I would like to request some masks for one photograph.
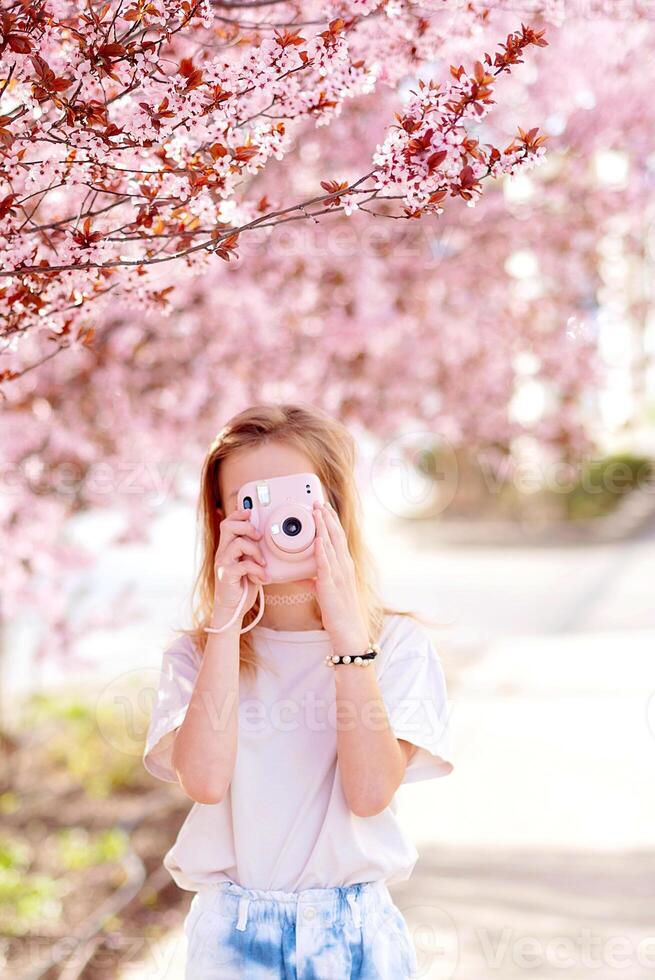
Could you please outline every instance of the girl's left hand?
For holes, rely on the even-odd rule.
[[[314,544],[314,553],[317,565],[317,576],[312,583],[321,611],[324,629],[329,633],[334,653],[341,655],[349,654],[354,655],[364,652],[369,642],[368,633],[359,602],[355,566],[348,547],[346,536],[336,512],[329,503],[323,505],[315,501],[313,511],[317,532]]]

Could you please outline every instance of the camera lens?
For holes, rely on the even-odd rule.
[[[282,530],[285,535],[292,537],[298,535],[302,529],[302,525],[300,520],[294,517],[289,517],[284,520],[282,524]]]
[[[249,496],[245,496],[243,500],[243,508],[246,509],[252,509],[253,507],[253,502],[251,497]]]

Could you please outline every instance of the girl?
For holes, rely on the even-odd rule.
[[[178,886],[195,892],[185,923],[188,980],[311,980],[402,980],[415,974],[416,956],[405,920],[389,894],[388,884],[408,879],[419,855],[398,824],[394,794],[400,783],[446,775],[452,771],[446,731],[446,689],[442,668],[429,636],[413,617],[383,608],[375,590],[360,530],[354,472],[354,440],[343,426],[312,406],[262,405],[243,411],[224,427],[209,450],[202,472],[199,512],[204,550],[196,587],[195,624],[164,652],[161,680],[147,735],[144,764],[155,777],[178,783],[195,804],[163,861]],[[251,631],[243,632],[258,616],[258,590],[265,576],[265,563],[249,510],[236,508],[237,490],[247,482],[307,472],[318,475],[328,500],[324,506],[314,502],[316,578],[265,587],[264,614]],[[368,664],[351,659],[368,651]]]

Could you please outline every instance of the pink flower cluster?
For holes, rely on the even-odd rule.
[[[520,128],[518,138],[502,152],[494,146],[482,144],[471,132],[488,114],[492,108],[495,76],[520,61],[523,48],[530,44],[544,45],[541,32],[537,33],[523,26],[520,34],[510,35],[507,44],[494,60],[486,54],[484,64],[478,61],[471,75],[462,67],[450,69],[454,79],[447,87],[435,82],[419,81],[418,88],[373,158],[379,170],[375,178],[380,197],[401,198],[408,217],[418,217],[427,213],[443,213],[442,203],[448,194],[463,198],[471,207],[482,192],[482,181],[489,176],[514,175],[519,168],[527,170],[540,163],[545,153],[545,139],[535,128],[526,134]]]

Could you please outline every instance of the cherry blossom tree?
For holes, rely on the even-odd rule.
[[[653,25],[647,21],[566,23],[548,30],[549,45],[497,85],[497,105],[464,121],[457,182],[440,200],[434,169],[444,169],[455,150],[431,171],[428,157],[445,149],[434,132],[409,158],[423,163],[419,180],[407,176],[403,151],[431,129],[421,110],[438,96],[431,79],[458,86],[463,78],[476,79],[475,61],[493,71],[485,56],[513,26],[480,10],[445,41],[432,24],[430,46],[411,53],[416,37],[375,7],[347,36],[369,49],[382,29],[376,89],[353,93],[318,127],[313,112],[295,118],[288,143],[219,202],[222,232],[231,233],[254,220],[242,210],[250,206],[263,221],[242,231],[227,263],[210,246],[171,260],[131,268],[68,270],[38,279],[57,328],[72,313],[57,307],[61,276],[79,275],[80,304],[72,323],[96,330],[86,344],[67,333],[52,340],[30,317],[10,348],[19,377],[6,380],[2,436],[6,463],[1,520],[6,570],[3,613],[10,617],[38,592],[43,617],[54,627],[47,640],[69,650],[72,628],[63,588],[40,589],[43,583],[64,583],[67,570],[91,559],[65,533],[69,516],[94,507],[116,506],[125,513],[124,540],[144,535],[162,500],[178,492],[186,469],[196,467],[203,447],[229,413],[256,399],[306,397],[386,438],[407,421],[441,433],[456,446],[482,448],[506,459],[516,441],[529,436],[555,455],[578,456],[594,440],[595,322],[604,285],[598,245],[618,228],[629,254],[644,247],[640,230],[652,191],[653,110],[642,60],[653,40]],[[526,117],[551,133],[547,161],[528,175],[514,158],[515,179],[483,183],[495,145],[521,156],[509,136]],[[594,155],[608,149],[628,155],[631,171],[627,184],[608,188],[594,179]],[[512,405],[521,386],[540,381],[547,395],[545,411],[531,421],[518,419]],[[478,188],[468,188],[460,175],[480,146],[486,158]],[[139,235],[163,234],[162,250],[181,244],[179,227],[171,239],[158,216]],[[375,167],[381,168],[370,181],[386,181],[368,201],[352,185]],[[395,115],[421,123],[413,132],[380,126]],[[99,274],[112,293],[93,298]],[[189,230],[210,229],[216,209]],[[151,243],[140,239],[119,248],[146,249]],[[58,351],[71,348],[39,364],[48,348]],[[312,206],[285,208],[319,198]]]
[[[324,127],[340,113],[346,101],[396,81],[410,63],[436,55],[446,30],[466,32],[484,19],[484,11],[454,4],[427,4],[422,16],[410,1],[394,7],[376,2],[306,4],[301,22],[294,3],[258,3],[254,21],[241,19],[238,4],[164,0],[78,5],[68,0],[16,4],[2,15],[0,150],[0,176],[6,192],[0,200],[0,252],[6,317],[1,333],[0,383],[15,380],[64,348],[92,345],[97,319],[126,293],[145,310],[167,303],[180,263],[200,273],[235,254],[240,235],[286,222],[393,201],[407,218],[438,213],[447,194],[469,201],[481,193],[483,181],[534,163],[544,151],[537,129],[521,130],[503,150],[468,136],[469,127],[490,112],[496,77],[522,62],[526,47],[546,45],[543,35],[522,24],[492,55],[486,54],[469,69],[454,67],[449,81],[420,82],[415,95],[393,122],[380,120],[380,145],[350,181],[318,180],[306,197],[295,197],[272,210],[256,189],[257,179],[273,159],[283,160],[306,121]]]

